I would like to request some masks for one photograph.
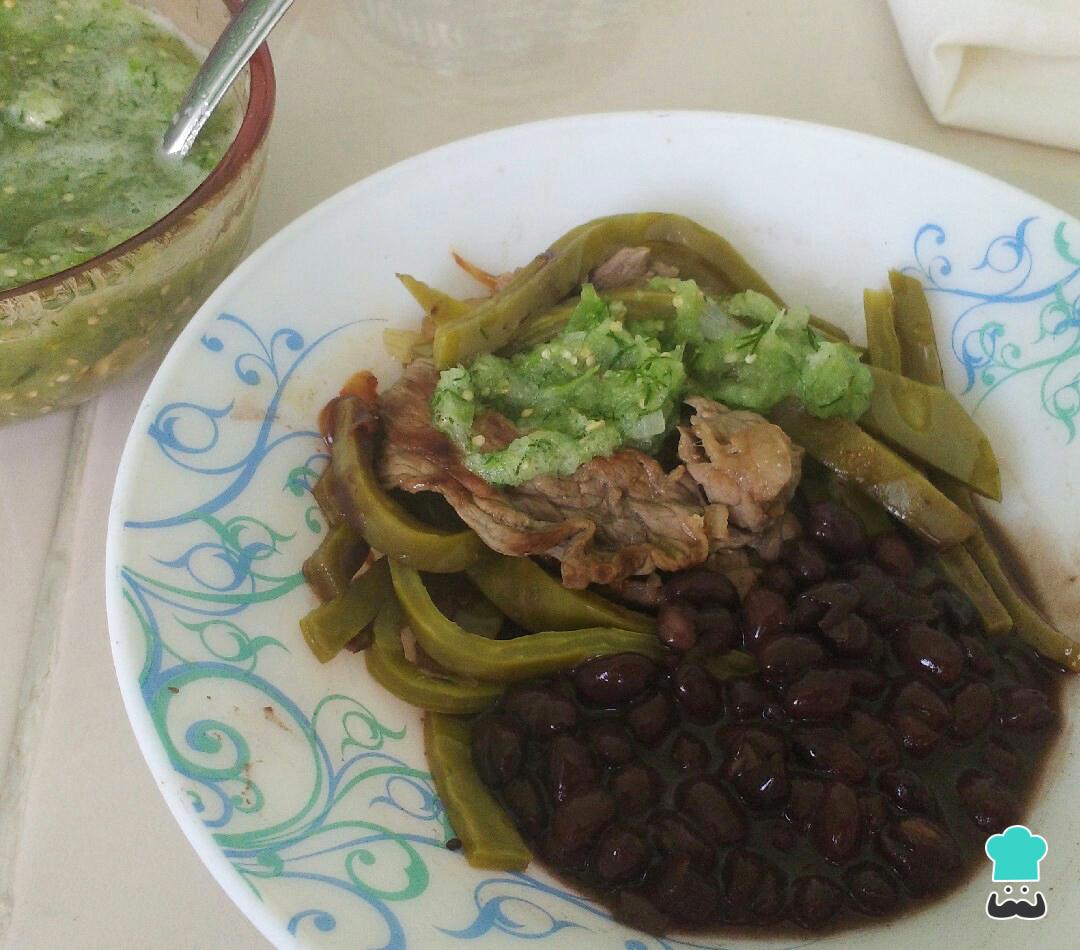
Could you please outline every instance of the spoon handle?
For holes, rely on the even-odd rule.
[[[167,157],[181,158],[190,150],[203,126],[255,51],[291,5],[294,0],[247,0],[218,39],[196,76],[176,116],[164,135],[162,149]]]

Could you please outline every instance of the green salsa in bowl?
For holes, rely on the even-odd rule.
[[[193,48],[209,46],[229,21],[229,8],[223,0],[161,0],[139,5],[123,0],[0,0],[0,33],[6,38],[0,54],[0,425],[79,403],[137,366],[157,359],[214,287],[235,266],[247,242],[261,178],[274,96],[272,65],[263,46],[184,162],[165,162],[156,155],[161,136],[200,62]]]

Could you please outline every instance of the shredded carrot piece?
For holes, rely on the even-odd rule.
[[[499,288],[500,282],[499,277],[484,270],[461,256],[455,252],[451,252],[454,260],[459,267],[479,282],[493,291]]]

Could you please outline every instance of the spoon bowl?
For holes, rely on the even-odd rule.
[[[293,0],[247,0],[219,37],[194,79],[173,121],[163,137],[162,154],[169,159],[181,159],[189,152],[203,127],[252,56],[292,4]]]

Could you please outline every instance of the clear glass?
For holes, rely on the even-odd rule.
[[[526,3],[510,3],[500,0],[346,0],[368,31],[415,63],[447,75],[484,75],[526,65],[531,69],[564,58],[569,52],[611,39],[610,30],[631,19],[640,0],[530,0]]]
[[[205,299],[238,262],[247,243],[265,163],[266,137],[272,117],[275,93],[273,68],[265,45],[254,55],[244,76],[231,92],[243,106],[243,117],[232,145],[201,186],[165,217],[118,246],[82,264],[35,282],[0,292],[0,425],[41,415],[82,402],[135,369],[158,360]],[[225,0],[149,0],[138,4],[161,15],[197,46],[209,49],[231,16]]]

